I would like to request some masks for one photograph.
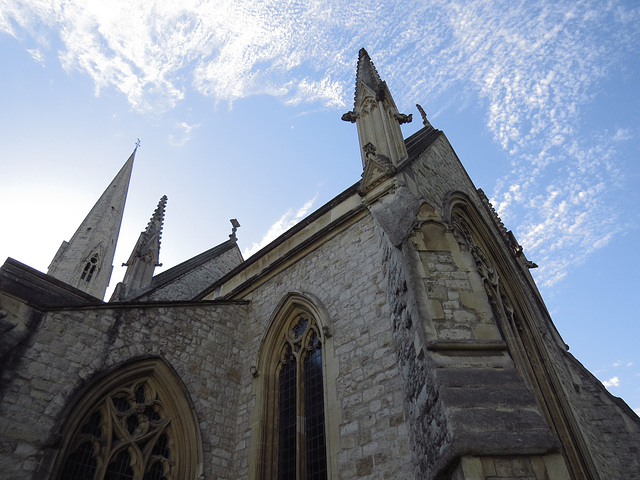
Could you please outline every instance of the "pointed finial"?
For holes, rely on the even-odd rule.
[[[144,257],[150,252],[152,252],[151,257],[155,259],[154,266],[163,266],[159,261],[159,255],[163,226],[166,206],[168,198],[166,195],[163,195],[160,200],[149,221],[145,229],[141,234],[128,261],[121,266],[128,266],[133,265],[134,259]]]
[[[138,137],[135,143],[135,147],[136,149],[140,147],[141,146],[141,142],[139,138]]]
[[[363,47],[359,52],[358,62],[356,72],[356,80],[353,109],[342,116],[342,120],[357,124],[358,136],[361,149],[362,162],[364,168],[372,154],[365,149],[369,143],[376,148],[376,156],[383,157],[389,160],[393,166],[397,166],[407,158],[406,148],[400,127],[402,124],[411,122],[413,116],[400,113],[397,108],[387,85],[380,77],[367,51]]]
[[[365,48],[360,48],[356,76],[356,84],[360,81],[366,84],[376,92],[379,92],[380,88],[383,83],[371,58]]]
[[[379,100],[384,98],[386,85],[381,79],[368,53],[365,48],[360,48],[356,71],[356,76],[354,100],[354,108],[357,103],[358,92],[361,84],[365,85],[373,91]],[[355,109],[342,115],[341,119],[354,124],[359,116]]]
[[[240,225],[237,219],[233,218],[235,219],[230,219],[230,221],[232,225],[232,233],[228,236],[234,241],[238,240],[237,239],[236,234],[237,229],[241,226]]]
[[[159,201],[157,206],[147,227],[147,231],[149,231],[153,223],[156,222],[159,224],[159,239],[161,234],[164,220],[165,213],[168,197],[164,194]]]
[[[426,127],[431,127],[433,128],[429,121],[428,122],[427,116],[424,110],[420,104],[416,104],[416,106],[421,116],[423,121],[423,125]]]

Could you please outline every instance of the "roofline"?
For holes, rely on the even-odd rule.
[[[230,239],[177,265],[165,271],[160,273],[152,278],[152,282],[149,288],[136,295],[131,301],[137,300],[165,286],[175,280],[187,274],[194,269],[223,254],[237,246],[236,240]]]
[[[360,182],[358,181],[328,202],[303,219],[295,225],[236,267],[194,297],[194,299],[201,299],[214,291],[219,286],[223,284],[264,257],[269,253],[304,229],[309,225],[347,199],[357,193],[358,187]],[[316,239],[315,235],[300,244],[305,246],[310,240]]]
[[[309,215],[236,267],[194,297],[194,300],[203,298],[212,293],[219,287],[266,256],[271,252],[341,203],[358,192],[361,181],[359,180]],[[442,131],[435,129],[430,125],[422,128],[404,140],[409,154],[404,166],[410,164],[416,159],[438,138],[442,135]],[[345,216],[329,224],[319,232],[304,240],[285,255],[277,259],[269,266],[269,270],[276,268],[292,256],[308,247],[326,233],[327,228],[334,229],[367,207],[363,204]],[[220,298],[230,298],[248,282],[244,280],[237,288],[225,294]],[[264,270],[251,278],[251,282],[267,273]]]

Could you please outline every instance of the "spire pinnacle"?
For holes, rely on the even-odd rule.
[[[141,233],[138,241],[129,259],[123,266],[130,266],[134,263],[136,258],[146,258],[147,262],[152,261],[155,266],[162,266],[158,263],[159,257],[160,243],[165,213],[166,205],[168,199],[165,194],[160,200],[145,230]]]
[[[125,273],[123,281],[117,285],[111,300],[124,300],[130,296],[130,294],[138,292],[151,284],[155,267],[162,265],[159,261],[160,244],[167,200],[167,196],[165,194],[160,200],[146,228],[140,235],[127,262],[121,265],[128,267]]]
[[[364,48],[360,48],[356,76],[356,90],[358,84],[361,83],[365,84],[375,92],[380,92],[385,82],[382,81],[368,53]]]
[[[370,143],[381,157],[382,161],[390,161],[392,165],[397,166],[408,156],[400,128],[401,124],[411,122],[412,115],[401,114],[398,110],[392,97],[386,82],[381,79],[367,51],[363,47],[359,52],[356,76],[356,80],[353,110],[344,114],[342,120],[357,124],[359,141],[364,169],[369,158],[363,148]]]

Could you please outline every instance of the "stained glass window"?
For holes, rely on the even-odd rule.
[[[294,322],[286,338],[277,372],[278,398],[278,461],[277,476],[278,480],[325,480],[327,476],[327,468],[322,357],[322,346],[317,326],[305,316],[300,315]]]

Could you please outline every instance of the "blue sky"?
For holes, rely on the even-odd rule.
[[[115,266],[125,261],[162,195],[169,195],[161,255],[166,269],[229,238],[231,217],[240,220],[239,244],[246,257],[359,179],[361,165],[355,126],[339,120],[351,108],[358,48],[367,48],[401,111],[419,117],[413,105],[422,104],[434,126],[444,131],[476,185],[486,191],[508,229],[513,230],[529,258],[541,266],[533,272],[557,326],[574,355],[616,394],[640,412],[640,316],[633,300],[640,290],[638,241],[640,198],[640,5],[634,1],[575,0],[546,2],[514,1],[283,1],[85,2],[0,0],[0,226],[0,258],[10,256],[44,272],[62,240],[67,240],[140,139]],[[420,128],[420,121],[402,127],[406,136]],[[111,288],[123,277],[122,269],[115,268]]]

